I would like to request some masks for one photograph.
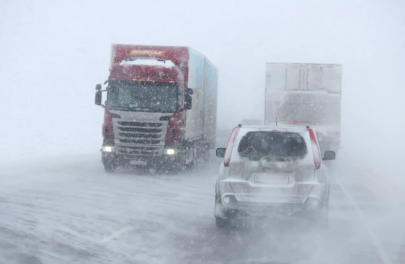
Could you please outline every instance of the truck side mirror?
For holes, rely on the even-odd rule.
[[[216,151],[216,156],[219,157],[223,157],[225,156],[226,148],[217,148]]]
[[[193,89],[189,88],[187,88],[186,93],[188,95],[193,95]]]
[[[335,160],[336,156],[335,152],[333,151],[325,151],[324,157],[323,160]]]
[[[95,104],[97,105],[101,105],[102,97],[102,93],[101,91],[97,91],[95,94]]]
[[[102,87],[101,84],[97,84],[96,86],[96,90],[99,91],[103,88]]]
[[[185,96],[185,101],[184,108],[188,110],[192,109],[192,96],[187,94]]]

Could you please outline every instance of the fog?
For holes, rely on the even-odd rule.
[[[73,157],[79,155],[99,153],[102,140],[101,131],[103,109],[94,105],[95,85],[107,80],[111,43],[129,44],[190,46],[204,54],[219,68],[218,128],[230,130],[244,118],[263,119],[264,107],[265,62],[339,63],[343,65],[342,102],[342,148],[340,161],[387,185],[403,184],[405,149],[405,88],[403,79],[405,75],[405,2],[400,0],[372,1],[128,1],[25,1],[3,0],[0,4],[0,111],[2,115],[0,129],[0,166],[45,160],[50,157]]]
[[[1,135],[2,141],[2,157],[19,159],[40,156],[74,154],[78,152],[91,151],[99,148],[101,137],[102,110],[93,104],[94,84],[104,82],[108,75],[110,43],[169,45],[184,45],[193,47],[206,55],[220,69],[218,119],[220,127],[230,128],[244,118],[263,118],[264,106],[263,98],[264,92],[265,62],[300,62],[339,63],[343,65],[342,147],[358,150],[358,156],[371,155],[375,158],[388,157],[400,161],[405,144],[401,137],[405,125],[403,100],[404,92],[402,79],[405,54],[404,18],[405,6],[404,1],[258,1],[254,2],[230,1],[220,3],[207,1],[192,4],[186,1],[155,1],[151,2],[131,1],[72,2],[56,3],[49,1],[2,1],[0,21],[1,47],[0,84],[3,89],[0,107],[3,114]]]

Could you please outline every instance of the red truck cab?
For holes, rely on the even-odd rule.
[[[96,104],[101,105],[101,92],[107,92],[107,98],[104,107],[104,122],[102,128],[103,141],[102,154],[102,161],[107,172],[111,172],[122,165],[148,166],[164,168],[171,167],[183,168],[187,165],[191,166],[197,158],[207,155],[208,149],[213,148],[215,140],[216,115],[217,72],[215,67],[202,55],[188,47],[144,46],[131,45],[112,45],[110,73],[105,90],[101,90],[101,85],[96,85]],[[214,104],[215,114],[208,108]]]

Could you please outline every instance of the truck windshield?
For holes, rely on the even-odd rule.
[[[168,83],[148,82],[146,83],[140,83],[128,85],[112,85],[108,92],[106,106],[110,109],[129,111],[151,112],[174,113],[178,108],[178,100],[177,85],[173,83]]]

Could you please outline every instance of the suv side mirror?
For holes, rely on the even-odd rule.
[[[192,96],[187,94],[186,93],[185,98],[184,108],[188,110],[192,109]]]
[[[95,94],[95,104],[97,105],[101,105],[102,97],[102,93],[101,91],[97,91]]]
[[[216,156],[219,157],[223,157],[225,156],[226,148],[217,148],[216,151]]]
[[[336,156],[335,152],[333,151],[325,151],[324,157],[323,160],[335,160]]]

